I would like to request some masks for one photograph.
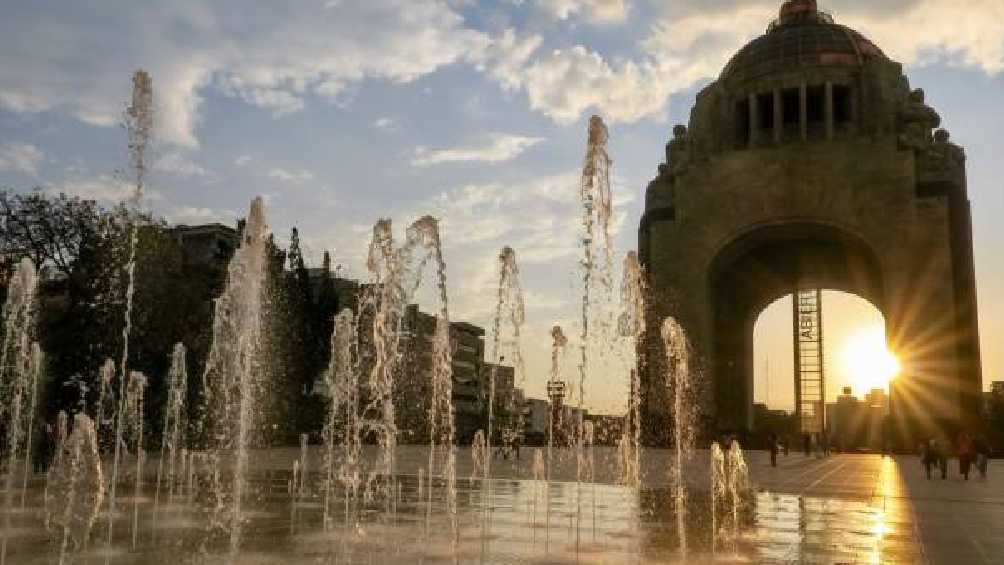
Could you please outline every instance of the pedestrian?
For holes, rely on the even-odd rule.
[[[989,454],[989,445],[983,436],[979,436],[974,443],[974,449],[976,456],[976,466],[982,480],[986,479]]]
[[[830,454],[830,442],[828,433],[826,431],[822,431],[822,447],[823,455],[827,458]]]
[[[948,465],[947,460],[947,450],[938,442],[934,440],[934,452],[937,459],[939,468],[941,473],[941,479],[943,480],[947,479],[947,469]]]
[[[975,456],[975,452],[973,442],[969,435],[965,432],[961,432],[958,441],[958,453],[960,473],[968,482],[971,465]]]
[[[811,454],[811,435],[808,433],[803,433],[803,449],[805,457],[809,457]]]
[[[782,446],[784,456],[786,457],[789,455],[790,445],[791,438],[786,434],[782,439],[781,448]]]
[[[771,467],[777,467],[778,442],[778,438],[773,432],[768,435],[768,441],[770,453]]]
[[[935,463],[935,459],[931,443],[935,440],[931,440],[928,442],[922,442],[920,446],[920,457],[922,466],[924,467],[927,479],[931,481],[931,468]]]

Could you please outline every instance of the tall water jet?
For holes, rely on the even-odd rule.
[[[485,468],[490,457],[484,431],[478,429],[473,438],[471,446],[472,474],[471,472],[471,480],[478,479],[485,480]]]
[[[726,465],[725,456],[718,442],[712,442],[710,453],[710,508],[712,553],[716,552],[720,533],[719,517],[722,512],[722,507],[728,492],[728,478],[726,472]]]
[[[561,378],[561,360],[568,342],[567,338],[560,326],[554,325],[551,331],[552,342],[550,379],[548,383],[548,391],[551,402],[549,413],[548,434],[548,450],[547,454],[548,478],[550,474],[550,468],[552,460],[552,451],[555,443],[556,433],[562,426],[562,419],[564,408],[561,404],[563,397],[565,385]]]
[[[501,249],[498,258],[498,266],[499,278],[497,299],[492,330],[492,356],[493,362],[489,375],[489,413],[487,435],[487,449],[490,454],[495,430],[495,393],[498,368],[507,355],[514,367],[516,388],[523,388],[526,373],[520,341],[521,330],[525,320],[525,305],[519,275],[519,270],[515,251],[507,246]],[[508,427],[500,436],[512,436],[520,433],[522,429],[522,413],[510,404],[507,408],[510,414],[515,413],[519,414],[514,421],[508,422]],[[502,337],[502,326],[504,322],[510,329],[507,339]],[[491,457],[489,457],[485,470],[485,477],[490,478]],[[513,402],[511,396],[508,401]]]
[[[179,449],[182,449],[182,434],[185,429],[185,425],[182,421],[185,401],[187,394],[187,374],[186,349],[183,344],[177,343],[174,347],[167,379],[167,387],[168,391],[162,433],[161,447],[157,473],[157,481],[154,501],[155,513],[158,504],[165,467],[167,461],[167,472],[166,479],[169,495],[173,495],[176,481],[176,466],[178,461]]]
[[[740,519],[740,514],[743,508],[745,495],[748,488],[748,470],[743,453],[738,441],[733,440],[727,453],[725,463],[727,478],[726,484],[731,504],[731,538],[733,542],[733,550],[736,549],[741,528]]]
[[[34,265],[30,259],[25,258],[17,265],[8,286],[8,294],[3,309],[3,337],[0,353],[0,429],[6,430],[4,460],[0,460],[0,465],[5,471],[5,528],[0,541],[0,559],[6,555],[7,534],[10,524],[17,471],[21,457],[29,458],[31,438],[29,432],[33,418],[33,408],[28,405],[33,403],[34,375],[33,351],[36,347],[32,340],[38,280]]]
[[[259,197],[253,200],[244,225],[241,244],[230,261],[225,291],[215,300],[212,344],[203,376],[203,394],[206,404],[205,422],[207,438],[219,472],[218,461],[222,453],[233,458],[229,481],[216,480],[213,494],[215,503],[211,516],[211,526],[229,535],[231,554],[235,554],[239,547],[243,517],[242,507],[248,463],[247,449],[250,441],[260,393],[263,364],[261,358],[263,317],[262,307],[265,276],[266,226],[263,200]]]
[[[25,436],[24,456],[21,495],[21,509],[25,508],[28,485],[32,472],[32,447],[34,435],[34,429],[38,400],[38,386],[46,363],[40,345],[36,342],[32,342],[28,368],[30,381],[28,408],[26,415],[27,419],[27,430]]]
[[[674,318],[668,316],[663,323],[661,331],[666,358],[667,382],[673,401],[674,466],[671,472],[671,480],[680,549],[682,555],[687,555],[686,517],[687,513],[687,495],[683,467],[690,456],[693,446],[695,410],[690,369],[690,345],[684,330]]]
[[[116,411],[115,393],[113,389],[117,369],[115,359],[107,358],[99,371],[99,392],[95,412],[94,424],[99,444],[99,451],[106,452],[112,450],[115,435]]]
[[[152,79],[147,72],[138,69],[133,76],[132,100],[125,113],[125,126],[127,130],[131,164],[135,177],[135,188],[127,203],[129,226],[128,259],[126,265],[127,286],[125,292],[124,326],[122,331],[123,345],[119,369],[120,373],[118,408],[116,420],[112,476],[110,483],[108,522],[108,547],[112,545],[117,485],[121,452],[123,417],[130,373],[128,367],[133,305],[135,289],[135,272],[140,220],[138,211],[142,203],[147,170],[146,155],[153,128],[153,94]]]
[[[592,116],[589,123],[586,154],[582,171],[579,194],[583,209],[583,285],[582,298],[578,400],[579,412],[576,433],[577,449],[582,450],[583,420],[585,404],[585,383],[589,368],[590,313],[594,278],[597,274],[605,287],[609,289],[612,255],[612,242],[609,232],[609,225],[612,212],[612,200],[610,182],[610,170],[611,160],[606,149],[609,136],[607,128],[599,116]],[[595,258],[597,240],[601,235],[605,260],[598,266]]]
[[[132,371],[125,393],[125,431],[123,435],[124,443],[123,447],[132,449],[135,455],[133,505],[132,543],[134,549],[137,543],[139,506],[145,457],[144,440],[144,401],[147,379],[142,372]]]
[[[324,429],[325,452],[324,521],[325,528],[331,528],[331,506],[337,480],[341,482],[345,490],[345,512],[347,525],[357,499],[360,483],[360,453],[362,442],[360,434],[359,393],[359,373],[358,340],[356,329],[357,322],[351,310],[347,309],[336,315],[331,338],[331,354],[328,368],[324,376],[331,400]]]
[[[632,344],[636,352],[629,374],[629,387],[628,406],[621,438],[618,442],[618,458],[620,483],[637,488],[640,484],[641,452],[641,416],[640,411],[641,401],[638,375],[641,369],[637,348],[644,342],[645,320],[645,299],[647,292],[643,270],[636,252],[630,250],[625,258],[623,266],[623,280],[621,286],[621,313],[618,319],[618,331],[621,337],[633,340]]]
[[[60,564],[66,559],[67,553],[85,548],[105,492],[104,482],[93,421],[82,412],[74,416],[73,429],[69,436],[58,444],[56,455],[48,474],[45,501],[49,523],[59,527],[60,549]],[[61,423],[64,430],[66,421],[64,416]]]

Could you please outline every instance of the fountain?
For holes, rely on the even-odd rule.
[[[183,344],[177,342],[171,356],[171,364],[168,372],[167,385],[168,392],[165,410],[160,454],[157,472],[157,480],[154,501],[155,510],[158,507],[162,481],[164,477],[164,464],[166,459],[167,465],[166,483],[169,497],[173,496],[177,478],[175,473],[180,451],[183,462],[186,454],[182,446],[183,440],[182,435],[186,427],[183,418],[185,399],[187,395],[187,378],[186,350]]]
[[[28,479],[38,375],[42,368],[41,352],[37,344],[32,341],[37,285],[37,277],[34,265],[30,259],[23,259],[17,266],[9,285],[7,298],[3,308],[3,340],[0,346],[0,426],[6,433],[4,458],[0,460],[5,476],[5,525],[0,544],[0,561],[6,556],[7,538],[6,530],[10,530],[16,477],[22,457],[24,466],[23,486],[27,484]],[[24,499],[24,487],[22,487],[22,502]]]
[[[132,101],[125,114],[125,124],[128,136],[131,163],[135,176],[135,189],[128,201],[129,241],[126,266],[127,284],[125,291],[124,323],[122,332],[123,346],[119,370],[120,374],[118,409],[116,418],[112,475],[110,481],[107,538],[108,549],[112,546],[116,499],[116,489],[118,481],[126,395],[129,386],[128,379],[131,374],[128,370],[129,352],[135,285],[135,273],[140,219],[138,211],[142,203],[147,170],[146,153],[153,129],[153,99],[152,78],[144,70],[134,72],[133,81]]]
[[[666,318],[663,323],[661,333],[665,349],[667,372],[667,381],[673,400],[673,440],[674,462],[671,472],[671,483],[680,552],[685,557],[688,551],[686,526],[687,512],[687,489],[684,474],[684,464],[690,457],[693,445],[695,406],[690,365],[690,346],[683,328],[672,318]]]
[[[79,413],[74,416],[72,433],[58,444],[56,455],[48,474],[45,501],[49,524],[58,527],[60,564],[66,559],[68,553],[85,549],[105,491],[94,423],[86,414]],[[65,413],[61,413],[61,433],[65,434]]]
[[[516,386],[521,388],[525,386],[526,371],[520,343],[520,333],[525,320],[525,306],[519,276],[519,271],[515,251],[508,246],[501,249],[498,259],[499,272],[498,295],[492,329],[492,355],[493,363],[489,374],[488,425],[486,441],[487,453],[491,453],[495,427],[495,392],[498,367],[508,352],[514,368]],[[518,415],[513,421],[507,422],[507,427],[499,436],[511,438],[522,432],[522,414],[510,405],[506,407],[511,415],[515,411]],[[503,340],[501,330],[503,321],[508,322],[511,332],[508,339]],[[489,455],[484,468],[484,478],[490,480],[491,470],[491,459]],[[513,398],[506,399],[511,403]]]
[[[325,444],[324,523],[325,530],[332,527],[332,504],[335,496],[336,480],[341,483],[345,491],[345,523],[350,523],[350,512],[356,505],[360,482],[360,456],[361,444],[359,410],[359,389],[358,342],[355,317],[351,310],[345,309],[335,317],[331,341],[331,354],[325,380],[330,396],[330,404],[323,432]]]
[[[260,460],[249,453],[264,422],[262,400],[267,391],[268,241],[262,198],[252,201],[221,295],[215,300],[211,344],[203,371],[198,417],[188,429],[187,349],[178,342],[170,356],[156,483],[145,480],[144,417],[148,378],[129,369],[139,221],[152,125],[151,77],[138,71],[126,120],[136,188],[127,203],[130,219],[122,357],[100,367],[96,404],[71,416],[59,414],[55,456],[44,485],[45,526],[53,532],[62,562],[87,549],[90,533],[107,494],[107,560],[158,560],[159,556],[204,559],[223,546],[227,562],[255,561],[263,547],[267,563],[294,552],[311,561],[469,561],[479,545],[482,562],[540,560],[537,529],[543,527],[546,560],[577,560],[595,550],[599,560],[647,559],[650,549],[668,546],[658,512],[644,503],[648,496],[672,504],[680,553],[685,561],[700,552],[699,537],[688,540],[688,529],[699,518],[701,489],[684,484],[684,470],[694,448],[696,383],[689,344],[681,326],[669,318],[662,325],[673,419],[669,496],[642,483],[639,364],[631,363],[627,412],[615,452],[604,451],[604,429],[585,419],[587,381],[611,340],[604,332],[615,323],[622,344],[644,340],[646,280],[636,252],[625,256],[619,317],[607,310],[612,278],[612,200],[607,128],[599,117],[591,118],[579,192],[582,209],[582,284],[577,387],[566,386],[560,365],[569,341],[559,325],[552,327],[547,446],[532,450],[532,464],[492,467],[493,448],[523,433],[522,411],[504,405],[511,418],[503,420],[496,404],[498,369],[504,363],[512,364],[519,389],[525,386],[526,371],[520,341],[525,325],[524,297],[515,250],[503,246],[498,255],[498,285],[486,359],[492,362],[484,387],[487,421],[474,437],[469,460],[457,445],[453,399],[453,346],[439,221],[428,215],[409,225],[402,241],[395,241],[390,219],[375,223],[367,257],[369,283],[362,286],[355,310],[345,309],[334,315],[329,364],[322,377],[330,399],[317,452],[312,455],[308,434],[300,434],[299,449],[267,451]],[[31,500],[29,468],[35,391],[42,368],[41,350],[29,340],[29,314],[25,295],[35,278],[29,261],[13,285],[4,314],[3,386],[17,399],[9,412],[20,425],[8,428],[7,503],[2,562],[12,530],[10,509],[15,466],[24,458],[21,505]],[[749,492],[748,471],[737,442],[726,451],[713,444],[710,479],[713,552],[726,534],[736,551]],[[421,447],[397,444],[409,434],[395,410],[408,379],[420,379],[428,410],[428,444]],[[409,313],[427,273],[433,276],[435,326],[420,344]],[[132,479],[131,549],[113,548],[116,510],[116,487]],[[177,546],[166,546],[167,536],[148,535],[147,524],[177,533]],[[590,502],[592,506],[592,544],[579,540]],[[205,518],[156,521],[165,508]],[[409,348],[422,349],[422,366],[404,361]],[[110,475],[102,472],[100,452],[111,452]],[[33,542],[17,542],[14,557],[26,556]],[[607,473],[606,457],[616,458],[617,474]],[[573,394],[580,410],[570,417]]]
[[[629,374],[629,383],[628,406],[625,417],[622,435],[618,442],[618,470],[621,484],[637,488],[640,484],[641,458],[641,395],[638,381],[639,363],[639,356],[635,355]],[[634,349],[644,342],[645,320],[645,305],[646,287],[643,270],[636,252],[632,251],[626,255],[623,265],[623,279],[621,287],[621,313],[618,319],[618,329],[621,337],[633,339]]]
[[[265,273],[266,226],[263,200],[257,197],[252,204],[241,235],[242,242],[230,262],[225,291],[216,301],[213,325],[213,340],[203,376],[203,392],[207,411],[202,422],[214,462],[212,529],[228,534],[231,555],[237,552],[241,538],[241,526],[244,520],[242,505],[247,478],[248,455],[262,383],[261,345],[263,321],[262,308]],[[220,476],[219,459],[225,455],[233,458],[229,480],[224,482]]]

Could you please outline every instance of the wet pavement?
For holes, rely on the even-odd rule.
[[[551,484],[531,480],[532,449],[525,449],[519,462],[495,459],[491,486],[470,479],[470,452],[458,451],[457,526],[452,525],[441,484],[419,490],[417,474],[428,462],[425,449],[402,447],[397,454],[400,488],[393,516],[364,508],[348,523],[336,512],[333,526],[324,528],[319,475],[314,474],[307,494],[294,498],[288,493],[289,471],[299,450],[271,450],[254,454],[257,476],[238,562],[339,563],[481,562],[488,563],[948,563],[1004,563],[1004,463],[991,461],[990,479],[962,481],[954,464],[949,479],[928,481],[916,457],[885,458],[875,455],[837,455],[817,460],[792,453],[772,469],[764,452],[747,453],[753,489],[735,512],[709,512],[707,452],[698,450],[686,473],[690,487],[686,532],[689,553],[682,557],[672,500],[666,491],[669,452],[651,451],[645,459],[644,487],[640,490],[615,485],[616,456],[611,449],[595,448],[595,483],[576,485],[570,454],[556,452]],[[104,548],[104,517],[99,517],[88,551],[73,553],[69,562],[154,563],[225,561],[225,544],[207,530],[206,504],[186,502],[186,494],[153,512],[152,497],[119,502],[126,511],[115,528],[120,533],[110,554]],[[59,534],[42,528],[41,483],[37,480],[25,511],[13,513],[6,558],[8,563],[47,563],[59,560]],[[130,547],[132,510],[139,509],[137,547]],[[309,460],[321,461],[321,452],[312,448]]]

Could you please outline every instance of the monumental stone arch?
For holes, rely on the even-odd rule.
[[[925,103],[923,90],[912,90],[900,64],[888,59],[877,45],[818,10],[815,0],[793,0],[783,3],[777,20],[733,57],[717,80],[699,92],[688,126],[676,126],[658,175],[647,188],[645,212],[639,230],[639,249],[652,292],[642,389],[648,443],[664,444],[671,426],[659,325],[666,316],[674,316],[688,332],[700,367],[699,410],[705,433],[752,431],[753,325],[766,305],[800,288],[833,289],[853,293],[871,302],[885,316],[888,344],[903,367],[891,390],[891,434],[903,448],[928,435],[950,436],[962,428],[976,426],[981,377],[971,225],[963,152],[940,126],[940,116]]]

